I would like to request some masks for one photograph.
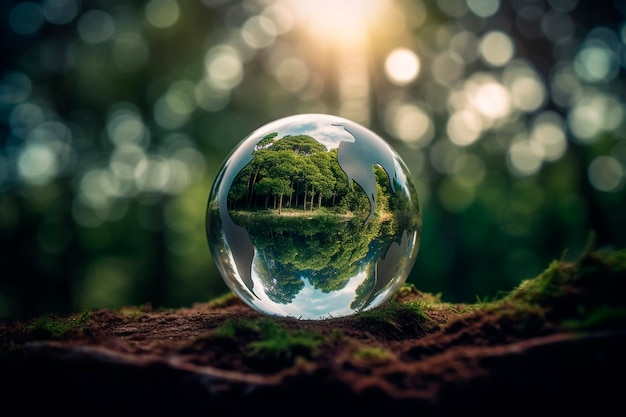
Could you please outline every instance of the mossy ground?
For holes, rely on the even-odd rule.
[[[574,262],[555,260],[539,276],[525,281],[496,300],[466,304],[445,303],[440,295],[424,293],[411,285],[403,285],[385,305],[352,316],[319,321],[265,316],[250,309],[232,294],[186,308],[154,311],[148,306],[94,310],[64,317],[48,316],[0,324],[0,387],[15,391],[29,386],[33,379],[49,377],[50,363],[58,363],[82,375],[83,369],[90,369],[89,378],[99,378],[92,371],[97,364],[139,377],[156,365],[163,372],[176,372],[172,378],[191,378],[216,401],[223,395],[242,395],[241,384],[248,386],[247,396],[286,390],[296,399],[301,394],[290,391],[301,384],[329,395],[357,396],[365,404],[377,398],[378,404],[402,404],[407,411],[446,410],[454,404],[476,403],[485,390],[486,398],[514,398],[522,409],[535,403],[532,398],[523,401],[507,390],[530,390],[536,397],[551,391],[553,395],[544,401],[569,401],[568,396],[560,397],[560,390],[568,391],[573,398],[602,387],[602,392],[612,389],[605,374],[626,372],[626,328],[626,250],[587,251]],[[443,397],[453,402],[442,405]],[[570,373],[575,362],[576,373]]]
[[[205,329],[198,328],[199,336],[182,349],[207,348],[211,343],[239,346],[241,355],[248,358],[258,357],[266,361],[269,357],[288,359],[280,361],[286,366],[300,355],[313,360],[324,347],[356,333],[386,340],[418,339],[436,332],[451,332],[474,321],[498,322],[498,329],[506,331],[507,337],[538,335],[558,329],[582,331],[605,328],[626,328],[626,249],[614,251],[586,251],[575,263],[556,259],[538,276],[524,281],[510,292],[495,300],[470,304],[453,304],[442,301],[441,294],[422,293],[412,283],[401,286],[391,299],[380,307],[347,317],[320,321],[300,321],[295,319],[266,316],[248,310],[232,292],[182,311],[212,314],[229,310],[246,311],[245,315],[234,314]],[[166,310],[156,314],[148,305],[126,307],[115,310],[85,311],[65,317],[54,315],[41,316],[25,322],[1,324],[2,348],[7,349],[7,342],[41,340],[82,338],[85,331],[94,335],[106,330],[103,326],[104,319],[124,323],[143,322],[159,315],[166,316],[175,312]],[[360,354],[364,357],[377,355]]]

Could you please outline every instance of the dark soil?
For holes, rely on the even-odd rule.
[[[541,276],[528,281],[500,300],[476,305],[452,305],[405,285],[388,304],[374,311],[343,318],[315,321],[268,317],[255,312],[231,295],[183,309],[153,311],[149,306],[94,310],[64,317],[51,316],[0,323],[0,410],[12,410],[28,416],[43,412],[63,415],[172,414],[183,416],[248,415],[252,413],[293,416],[330,414],[440,416],[461,413],[484,415],[522,415],[623,413],[626,402],[626,251],[585,253],[577,262],[554,262]]]

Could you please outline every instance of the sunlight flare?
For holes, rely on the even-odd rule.
[[[326,0],[319,0],[314,2],[309,0],[284,0],[292,9],[296,18],[306,26],[315,40],[322,42],[351,44],[362,42],[374,20],[380,17],[380,13],[389,7],[389,0],[344,0],[340,1]]]

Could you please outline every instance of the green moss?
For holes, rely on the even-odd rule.
[[[525,318],[534,319],[541,318],[555,326],[571,329],[593,329],[626,325],[626,311],[624,294],[626,294],[626,249],[616,251],[610,250],[594,251],[586,250],[576,262],[568,262],[561,260],[554,260],[544,272],[534,278],[523,281],[512,291],[501,299],[481,305],[480,309],[489,311],[502,315],[511,315],[522,323]]]
[[[411,283],[403,283],[393,295],[392,298],[393,299],[400,302],[407,301],[413,301],[417,298],[425,305],[442,304],[440,292],[436,294],[426,293],[419,291],[415,285]]]
[[[152,309],[151,305],[141,305],[137,306],[127,306],[121,307],[113,311],[119,314],[125,316],[127,321],[134,319],[144,313],[151,311]]]
[[[572,265],[559,261],[552,261],[548,268],[535,278],[524,280],[517,287],[503,299],[520,303],[540,303],[547,299],[559,296],[565,290],[565,285],[572,275]]]
[[[405,282],[399,287],[393,295],[392,298],[400,301],[401,300],[409,298],[420,292],[414,284]]]
[[[623,328],[626,322],[626,307],[612,307],[604,305],[606,306],[601,306],[588,313],[581,311],[579,317],[574,319],[564,321],[564,327],[577,331],[618,328]]]
[[[386,361],[390,360],[394,357],[393,353],[388,350],[381,347],[361,346],[354,354],[354,358],[358,360],[363,360]]]
[[[213,299],[208,302],[208,308],[222,308],[230,306],[239,301],[237,295],[233,292],[228,292]]]
[[[360,312],[353,317],[362,327],[368,327],[369,331],[394,332],[397,338],[419,337],[440,329],[446,322],[462,315],[472,310],[472,304],[453,304],[441,301],[441,294],[436,294],[421,292],[412,284],[404,283],[388,301],[372,309]]]
[[[231,320],[226,322],[216,330],[215,335],[219,337],[237,339],[241,338],[254,339],[247,343],[244,353],[246,356],[261,359],[269,359],[281,361],[291,360],[297,356],[311,358],[315,356],[319,347],[324,343],[323,337],[319,334],[302,329],[291,330],[284,327],[274,320],[266,318],[251,320]]]
[[[424,308],[425,303],[422,301],[402,301],[392,298],[391,300],[378,307],[358,313],[355,317],[357,320],[390,325],[400,331],[409,324],[420,328],[426,330],[430,327],[431,321]]]
[[[82,331],[88,325],[90,318],[90,311],[85,310],[79,314],[67,318],[59,319],[54,318],[51,316],[40,316],[31,324],[27,328],[28,333],[42,333],[46,336],[57,339],[62,337],[73,331]]]
[[[541,304],[548,300],[564,296],[567,292],[581,286],[581,291],[594,292],[595,288],[600,287],[605,295],[612,286],[624,287],[626,267],[626,250],[618,251],[601,251],[585,253],[577,262],[552,261],[548,268],[537,277],[522,281],[514,290],[504,297],[503,301],[511,301],[525,303]]]

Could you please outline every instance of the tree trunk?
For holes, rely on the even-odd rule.
[[[249,185],[248,207],[249,209],[251,206],[252,199],[254,192],[254,185],[256,182],[256,181],[260,167],[261,166],[258,166],[254,174],[254,178],[250,181],[253,181]],[[252,174],[251,177],[252,179]]]

